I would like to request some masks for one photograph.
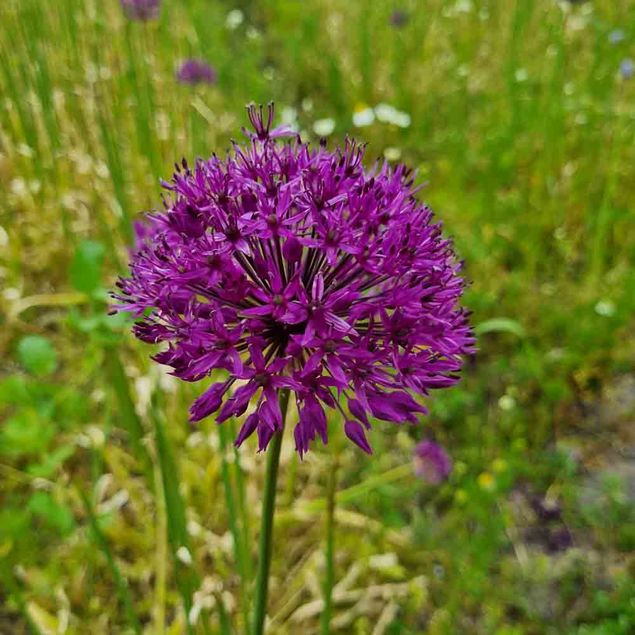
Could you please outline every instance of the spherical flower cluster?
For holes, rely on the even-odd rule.
[[[133,333],[147,343],[167,342],[169,347],[153,359],[172,368],[175,376],[194,383],[217,371],[223,371],[225,378],[212,384],[190,407],[190,421],[196,422],[218,411],[217,423],[248,413],[235,442],[237,446],[256,431],[261,451],[284,426],[278,393],[289,390],[297,406],[298,420],[294,428],[295,447],[302,456],[316,437],[327,443],[327,408],[340,411],[346,435],[368,454],[371,450],[366,434],[371,427],[371,417],[395,423],[414,422],[425,409],[411,394],[427,395],[431,389],[451,386],[457,381],[463,355],[474,349],[467,312],[458,305],[464,286],[453,250],[428,208],[417,201],[412,174],[405,168],[378,164],[366,171],[362,163],[364,149],[349,139],[341,149],[311,148],[287,127],[272,129],[273,111],[252,106],[247,110],[254,130],[245,146],[235,145],[226,160],[215,156],[190,168],[184,160],[166,187],[163,211],[149,214],[146,223],[137,227],[137,243],[130,262],[131,277],[118,281],[117,310],[130,311],[138,317]]]
[[[127,17],[134,20],[144,21],[154,19],[158,17],[160,9],[161,0],[121,0],[122,7]]]

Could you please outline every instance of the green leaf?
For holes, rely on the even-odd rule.
[[[70,266],[69,275],[71,283],[76,290],[92,295],[101,288],[101,271],[104,255],[104,247],[101,243],[94,241],[87,240],[80,243],[77,248]]]
[[[44,478],[50,478],[62,464],[74,453],[75,449],[72,445],[63,445],[46,455],[44,459],[39,463],[33,464],[28,467],[28,472],[34,476]]]
[[[72,512],[67,507],[56,502],[51,495],[43,491],[37,491],[31,497],[27,506],[30,511],[36,516],[40,518],[51,527],[57,530],[62,534],[68,534],[74,527],[74,520]]]
[[[19,343],[17,349],[19,360],[28,372],[40,376],[49,374],[55,371],[57,367],[57,354],[49,340],[41,336],[33,335],[22,338]]]
[[[481,335],[489,333],[495,333],[500,332],[513,334],[522,339],[526,338],[526,332],[523,326],[518,322],[510,318],[500,317],[502,318],[493,318],[482,322],[475,326],[474,331],[476,335]]]
[[[0,405],[21,405],[29,403],[31,398],[28,390],[27,383],[24,377],[20,375],[11,375],[0,381]]]
[[[24,536],[29,529],[30,516],[23,504],[19,505],[11,505],[5,502],[0,510],[0,538],[6,538],[17,539]]]
[[[41,418],[35,410],[26,408],[21,410],[8,420],[0,430],[0,455],[17,456],[36,454],[45,450],[54,433],[54,427],[46,420]]]

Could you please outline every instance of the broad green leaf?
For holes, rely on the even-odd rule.
[[[24,408],[9,419],[0,429],[0,455],[19,456],[39,453],[45,450],[54,434],[54,428],[48,420],[42,419],[35,410]]]
[[[56,502],[49,493],[42,491],[37,491],[31,497],[27,505],[29,510],[36,516],[40,518],[51,527],[57,530],[62,534],[67,534],[74,528],[74,520],[72,512],[67,507]]]
[[[18,356],[20,361],[27,371],[38,376],[46,375],[54,372],[57,367],[57,354],[49,340],[41,336],[33,335],[22,338],[18,345]]]
[[[26,379],[20,375],[11,375],[0,381],[0,405],[17,405],[29,403],[30,397]]]
[[[104,245],[95,241],[86,240],[80,243],[77,248],[70,266],[69,275],[70,281],[74,288],[89,295],[93,295],[101,287],[101,271],[104,255]]]

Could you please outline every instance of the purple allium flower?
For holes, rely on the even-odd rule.
[[[435,485],[439,484],[447,479],[452,469],[452,461],[443,447],[432,441],[427,440],[420,443],[416,446],[414,455],[415,473],[429,483]]]
[[[627,80],[631,79],[635,73],[635,64],[631,58],[625,58],[620,64],[620,74],[623,80]]]
[[[177,71],[176,76],[178,81],[185,84],[196,84],[200,83],[215,84],[217,80],[217,73],[215,69],[205,61],[198,59],[189,59],[182,62]]]
[[[327,408],[341,411],[346,435],[364,451],[371,452],[366,436],[372,417],[396,423],[416,423],[418,414],[427,412],[410,394],[427,395],[431,389],[455,385],[464,354],[474,350],[467,312],[458,305],[464,287],[452,246],[426,206],[418,202],[412,174],[404,167],[379,164],[367,170],[362,164],[364,148],[350,139],[336,151],[310,147],[288,128],[272,128],[273,105],[266,113],[252,105],[247,110],[254,131],[245,145],[234,144],[229,157],[198,160],[192,169],[185,160],[165,187],[164,210],[150,214],[137,240],[130,263],[131,277],[118,281],[117,311],[130,311],[138,317],[133,333],[144,342],[167,342],[169,347],[153,359],[172,368],[175,376],[194,383],[219,370],[227,377],[211,385],[190,407],[190,421],[196,422],[219,410],[217,423],[249,413],[236,440],[237,446],[256,431],[261,451],[284,426],[278,392],[289,389],[300,413],[294,431],[296,449],[302,456],[317,436],[327,443]]]
[[[161,0],[121,0],[121,5],[127,17],[134,20],[147,21],[158,17],[161,3]]]
[[[391,14],[390,19],[390,23],[393,27],[398,28],[402,28],[408,23],[409,19],[409,15],[405,10],[395,9]]]

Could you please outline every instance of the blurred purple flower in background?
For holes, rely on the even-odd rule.
[[[217,80],[217,70],[205,61],[198,59],[192,58],[182,62],[177,70],[176,75],[177,79],[180,83],[193,85],[200,83],[215,84]]]
[[[539,496],[533,496],[530,500],[531,506],[539,519],[545,521],[560,520],[562,513],[562,507],[559,501]]]
[[[419,442],[415,449],[414,458],[415,474],[431,484],[436,485],[447,479],[452,469],[452,461],[443,447],[430,440]]]
[[[390,18],[390,23],[393,27],[398,28],[402,28],[408,23],[409,19],[409,14],[403,10],[397,9],[392,12]]]
[[[567,550],[574,545],[573,535],[567,527],[560,527],[549,531],[547,539],[547,550],[553,553]]]
[[[121,0],[121,5],[127,17],[134,20],[144,21],[154,19],[158,17],[161,3],[161,0]]]
[[[288,127],[272,129],[273,111],[250,106],[248,112],[253,129],[245,146],[235,144],[230,156],[198,161],[192,170],[185,161],[164,188],[168,191],[163,210],[148,215],[146,228],[138,236],[130,267],[132,277],[118,281],[117,310],[131,312],[139,319],[133,330],[138,338],[149,343],[168,342],[170,346],[153,359],[172,368],[175,376],[194,383],[219,370],[226,376],[212,385],[191,405],[190,421],[197,422],[220,409],[216,422],[243,415],[255,401],[236,439],[237,446],[256,431],[261,451],[284,426],[279,392],[291,391],[300,417],[294,429],[296,449],[302,456],[316,437],[328,443],[326,408],[341,412],[345,434],[366,453],[372,452],[366,436],[371,416],[392,423],[414,423],[426,410],[410,393],[426,396],[431,390],[456,384],[465,354],[472,351],[474,342],[466,311],[459,306],[464,286],[453,248],[429,208],[417,201],[413,175],[408,168],[380,163],[367,170],[363,167],[364,148],[350,140],[334,151],[309,147]],[[447,476],[449,459],[440,451],[420,455]]]
[[[623,80],[627,80],[631,79],[635,73],[635,64],[631,58],[625,58],[620,64],[620,74]]]
[[[619,29],[615,29],[609,33],[609,42],[612,44],[618,44],[625,40],[626,36],[623,30]]]

